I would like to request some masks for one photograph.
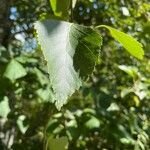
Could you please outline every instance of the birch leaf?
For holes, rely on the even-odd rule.
[[[143,47],[141,43],[140,43],[135,39],[131,36],[113,28],[109,26],[104,25],[100,25],[99,27],[103,27],[107,28],[110,32],[112,37],[120,43],[121,43],[126,50],[133,56],[139,59],[143,59],[144,51],[142,47]]]
[[[37,21],[35,24],[35,28],[37,32],[38,40],[39,44],[40,44],[48,66],[48,72],[50,76],[50,80],[55,96],[55,102],[57,109],[61,110],[60,109],[67,101],[68,97],[72,95],[82,84],[82,78],[86,77],[93,72],[94,66],[98,59],[99,55],[100,48],[102,40],[98,32],[89,27],[86,27],[62,21],[48,20],[44,21]]]

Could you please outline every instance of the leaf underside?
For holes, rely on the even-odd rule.
[[[37,32],[39,44],[40,44],[44,54],[46,61],[47,59],[48,71],[50,76],[50,80],[55,96],[55,104],[58,110],[67,102],[68,97],[72,95],[82,84],[82,79],[85,78],[92,73],[96,62],[97,62],[99,56],[100,48],[102,43],[102,39],[99,33],[91,28],[78,25],[62,21],[48,20],[43,21],[37,21],[35,24],[35,28]]]

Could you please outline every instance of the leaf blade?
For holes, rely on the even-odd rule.
[[[113,28],[109,26],[105,25],[101,25],[97,27],[104,27],[109,30],[112,37],[120,43],[121,43],[126,50],[133,56],[141,60],[142,58],[143,60],[144,51],[142,47],[143,47],[141,43],[140,43],[131,36]]]
[[[102,40],[100,36],[97,32],[90,28],[81,26],[66,22],[62,21],[50,20],[47,20],[43,21],[39,21],[35,23],[35,28],[37,32],[38,36],[38,40],[41,47],[46,60],[48,63],[48,70],[50,77],[51,84],[55,95],[55,104],[58,110],[65,104],[66,104],[68,97],[72,95],[82,84],[82,79],[81,81],[80,74],[83,78],[83,76],[87,77],[93,70],[95,66],[96,61],[97,61],[101,43]],[[91,32],[95,37],[99,37],[97,42],[101,42],[98,46],[94,46],[95,42],[91,43],[92,39]],[[81,63],[83,59],[87,61],[84,61],[82,66],[80,66]],[[87,48],[83,47],[84,43],[86,43]],[[84,68],[90,68],[90,70],[86,69]],[[77,62],[81,62],[78,65]],[[82,41],[82,43],[80,42],[78,41]],[[75,57],[76,55],[76,59],[74,59]],[[78,56],[81,55],[81,57]],[[90,51],[91,53],[88,52]],[[92,57],[90,56],[93,55]]]
[[[27,73],[25,69],[19,62],[14,59],[12,59],[7,66],[7,67],[4,73],[4,77],[5,77],[12,81],[13,82],[17,79],[18,79],[25,76]]]
[[[70,58],[73,57],[74,52],[73,50],[67,51],[66,49],[67,45],[66,45],[68,37],[68,33],[70,24],[66,23],[66,22],[50,21],[46,21],[42,23],[38,22],[35,26],[35,27],[38,32],[39,37],[39,42],[42,47],[44,56],[48,63],[48,71],[50,75],[51,83],[52,86],[55,94],[56,99],[56,103],[55,103],[58,110],[64,105],[67,101],[68,96],[71,96],[75,90],[78,90],[81,85],[81,81],[78,75],[75,71],[73,65],[73,60]],[[45,39],[47,43],[50,41],[54,44],[50,45],[52,44],[45,44]],[[52,31],[52,33],[48,34],[47,35],[48,31]],[[62,37],[60,36],[64,37],[60,39],[59,36]],[[44,40],[41,38],[44,37]],[[55,50],[55,51],[52,50],[56,49]],[[57,44],[59,43],[60,45]]]

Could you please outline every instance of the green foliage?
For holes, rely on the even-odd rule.
[[[53,11],[55,16],[59,17],[63,19],[67,19],[69,15],[69,8],[71,1],[72,0],[60,0],[62,1],[58,0],[49,0]]]
[[[82,51],[77,52],[80,55],[76,55],[77,49],[72,59],[75,72],[78,72],[79,76],[84,79],[84,72],[88,70],[86,77],[79,90],[69,97],[67,104],[62,107],[60,111],[56,110],[53,103],[55,99],[50,81],[51,77],[47,72],[47,63],[41,51],[42,47],[38,46],[35,40],[35,31],[33,27],[33,22],[40,20],[45,20],[50,17],[54,19],[63,17],[57,17],[49,6],[49,1],[42,0],[18,1],[12,1],[0,0],[0,11],[0,28],[1,32],[0,37],[0,126],[0,150],[39,150],[48,149],[52,147],[62,149],[67,145],[67,150],[97,150],[101,149],[112,150],[150,150],[150,122],[149,118],[150,110],[150,105],[149,101],[150,97],[150,61],[149,59],[150,55],[149,51],[150,47],[149,41],[150,37],[149,31],[150,9],[150,5],[148,0],[123,1],[115,0],[78,0],[72,8],[68,5],[69,18],[62,19],[74,22],[77,28],[90,26],[87,31],[91,32],[96,27],[104,24],[134,36],[143,45],[145,54],[144,58],[140,60],[133,58],[129,53],[125,53],[122,46],[116,42],[102,29],[100,32],[103,38],[103,44],[99,55],[97,37],[100,37],[97,30],[93,40],[91,34],[84,39],[84,33],[82,37],[83,42],[89,46],[91,41],[93,46],[91,47],[96,57],[93,61],[93,57],[90,59],[97,64],[93,63],[91,70],[86,68],[90,63],[89,53],[83,57]],[[6,69],[13,59],[25,69],[26,75],[12,80],[4,76]],[[79,56],[81,60],[87,60],[82,66],[77,64]],[[20,72],[14,67],[11,72],[15,73]],[[84,54],[89,50],[84,49]],[[143,54],[139,50],[141,58]]]
[[[67,102],[68,97],[72,95],[76,90],[78,90],[81,85],[81,81],[80,77],[84,78],[85,77],[93,72],[95,65],[98,61],[99,54],[100,48],[102,44],[102,39],[100,34],[90,28],[70,23],[61,21],[51,20],[47,20],[43,21],[40,21],[34,24],[37,31],[39,43],[42,47],[45,58],[48,63],[48,71],[50,75],[51,84],[54,91],[55,95],[56,106],[58,110]],[[134,56],[140,59],[143,59],[144,52],[140,43],[130,36],[111,27],[105,25],[97,26],[98,27],[104,27],[108,29],[113,37],[117,40]],[[48,42],[51,41],[51,43]]]
[[[51,20],[46,20],[35,23],[35,28],[37,31],[39,43],[42,47],[45,58],[48,63],[48,71],[50,75],[51,84],[54,91],[55,95],[56,106],[58,110],[67,102],[68,97],[72,95],[76,90],[78,90],[81,85],[81,81],[80,77],[84,78],[85,77],[93,72],[95,65],[98,61],[99,54],[100,48],[102,44],[102,39],[100,34],[90,28],[70,23],[61,21]],[[117,40],[134,56],[141,59],[143,58],[144,52],[140,43],[130,36],[111,27],[104,25],[98,26],[99,27],[104,27],[108,29],[113,37]],[[51,43],[48,42],[51,41]]]

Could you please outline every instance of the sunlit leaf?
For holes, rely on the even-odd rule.
[[[4,73],[4,77],[8,78],[9,79],[13,82],[17,79],[18,79],[25,76],[27,73],[24,67],[18,62],[14,59],[12,59],[8,65],[5,72]]]
[[[135,67],[123,65],[120,65],[117,67],[126,73],[133,78],[137,78],[138,74],[138,69]]]
[[[112,111],[119,111],[120,110],[119,106],[115,103],[111,103],[111,104],[107,109],[107,111],[111,112]]]
[[[86,122],[85,123],[85,127],[89,129],[98,128],[100,127],[100,122],[97,118],[93,116],[94,117],[92,117]]]
[[[100,34],[96,31],[89,27],[86,27],[66,22],[62,21],[47,20],[45,21],[39,21],[35,23],[35,28],[37,31],[39,44],[41,45],[44,55],[44,56],[48,63],[48,70],[50,77],[51,84],[55,95],[56,102],[56,106],[59,110],[67,101],[68,97],[72,95],[82,84],[81,77],[85,78],[92,73],[95,65],[98,60],[100,49],[101,44],[102,40]]]
[[[23,123],[26,117],[24,115],[20,115],[22,116],[19,116],[17,120],[17,124],[21,132],[24,134],[28,128],[28,126],[25,126],[24,123]]]
[[[5,98],[1,101],[0,102],[0,117],[6,118],[8,114],[10,111],[10,109],[8,99],[7,97],[3,97]]]
[[[109,26],[103,25],[99,25],[101,26],[97,26],[97,28],[102,27],[107,28],[110,32],[113,38],[117,40],[117,41],[123,45],[123,46],[130,54],[139,59],[142,59],[144,54],[144,51],[142,47],[143,47],[141,43],[140,43],[131,36],[120,31],[113,28]]]
[[[43,100],[45,101],[49,101],[54,102],[54,96],[52,92],[49,87],[45,87],[47,88],[41,88],[36,91],[37,95]]]

